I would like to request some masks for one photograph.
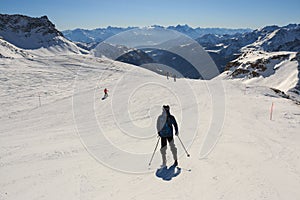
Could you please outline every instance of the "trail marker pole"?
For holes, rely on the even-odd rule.
[[[271,106],[270,113],[270,120],[273,120],[273,111],[274,107],[274,103],[273,101]]]
[[[39,107],[41,107],[41,103],[40,92],[39,95]]]

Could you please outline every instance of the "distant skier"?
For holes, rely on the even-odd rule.
[[[104,97],[101,99],[103,100],[107,98],[108,96],[108,89],[106,87],[104,90]]]
[[[174,73],[173,79],[174,77],[174,82],[176,82],[176,75]]]
[[[169,72],[166,72],[167,79],[169,79]]]
[[[166,158],[167,142],[168,140],[171,149],[172,155],[173,153],[174,162],[173,166],[177,166],[178,165],[177,156],[177,149],[174,142],[173,135],[173,125],[175,129],[175,134],[177,137],[178,133],[178,126],[176,120],[174,116],[170,114],[170,108],[168,105],[164,105],[162,114],[158,117],[157,122],[157,128],[158,134],[161,138],[161,147],[160,151],[162,155],[162,167],[166,166]]]

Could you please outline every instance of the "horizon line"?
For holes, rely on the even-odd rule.
[[[205,29],[222,29],[237,30],[241,29],[243,30],[247,30],[247,29],[252,31],[260,29],[266,27],[271,26],[275,26],[282,27],[294,24],[296,25],[300,25],[300,23],[292,22],[284,25],[276,24],[269,24],[262,26],[258,28],[242,27],[238,28],[230,27],[220,27],[214,26],[210,27],[192,26],[191,26],[188,24],[179,24],[181,23],[174,25],[162,25],[156,24],[141,26],[127,25],[129,26],[122,26],[114,25],[102,26],[91,28],[83,28],[79,27],[66,29],[60,29],[56,27],[58,29],[61,31],[76,30],[76,29],[89,30],[103,29],[112,28],[120,28],[124,29],[129,28],[143,28],[152,27],[156,26],[166,28],[180,26],[187,26],[193,29],[198,29],[196,28]]]

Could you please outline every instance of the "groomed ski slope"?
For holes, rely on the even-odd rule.
[[[36,57],[31,60],[19,59],[5,60],[0,67],[1,74],[0,165],[0,199],[21,199],[146,199],[229,199],[300,199],[300,175],[300,113],[299,106],[289,100],[277,97],[272,91],[265,87],[246,85],[237,80],[222,81],[226,97],[219,101],[224,101],[225,113],[222,131],[217,144],[206,158],[200,158],[200,152],[211,125],[213,117],[213,106],[210,91],[218,80],[207,81],[179,79],[176,83],[144,69],[108,60],[78,55],[49,57]],[[179,165],[182,169],[180,174],[168,182],[156,177],[155,172],[160,163],[160,154],[157,150],[152,166],[148,168],[149,159],[157,141],[155,127],[156,117],[161,113],[162,104],[169,104],[179,124],[180,136],[192,157],[187,158],[177,138],[175,140],[179,154]],[[109,97],[102,102],[103,90],[106,86],[109,90]],[[269,120],[270,108],[274,102],[273,120]],[[173,162],[168,149],[169,165]],[[41,93],[41,107],[37,93]]]

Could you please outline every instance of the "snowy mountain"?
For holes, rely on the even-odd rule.
[[[54,53],[54,52],[69,53],[86,53],[86,51],[82,49],[77,46],[72,42],[63,37],[62,33],[57,30],[52,22],[45,16],[38,18],[34,18],[26,16],[20,15],[12,15],[0,14],[0,37],[4,40],[14,45],[19,48],[30,50],[43,49],[46,51]]]
[[[239,44],[245,44],[243,38],[248,38],[251,43],[243,47],[238,51],[242,54],[227,64],[225,68],[226,74],[231,78],[237,78],[241,79],[247,83],[267,86],[281,91],[291,96],[291,98],[300,100],[299,98],[300,90],[300,61],[299,57],[300,45],[300,25],[292,24],[283,27],[273,26],[269,26],[256,30],[252,33],[244,34],[241,38],[236,41],[240,41],[237,46],[242,46]],[[255,38],[257,40],[252,42]],[[222,49],[221,52],[226,50]]]
[[[300,50],[299,25],[291,24],[283,27],[273,26],[268,26],[251,32],[243,33],[237,33],[233,35],[224,34],[226,35],[207,34],[195,40],[201,44],[210,55],[218,67],[220,72],[224,71],[227,64],[232,61],[238,58],[243,52],[256,51],[276,52],[277,51],[290,51],[294,52]],[[146,51],[155,63],[159,63],[170,66],[178,71],[186,77],[200,78],[200,76],[195,73],[190,66],[186,61],[178,56],[166,51],[162,51],[159,49],[155,49],[154,45],[152,50],[146,50]],[[137,63],[142,64],[149,63],[149,58],[145,56],[140,56],[134,59],[131,55],[131,60],[136,60],[133,62],[126,59],[120,59],[124,62],[132,64]],[[191,32],[192,28],[186,25],[184,26],[180,26],[172,27],[179,29],[183,33]],[[121,51],[125,51],[122,53],[126,53],[130,50],[125,50],[119,47],[117,48],[111,48],[110,52],[116,51],[118,55],[122,55]],[[164,30],[164,27],[158,26],[153,26],[152,29],[158,30]],[[114,56],[108,56],[106,57],[115,59]],[[142,59],[145,58],[146,60],[141,60],[137,62],[138,59]],[[179,50],[182,47],[178,46]],[[159,74],[159,70],[157,70]]]
[[[88,51],[90,51],[94,49],[99,43],[97,42],[86,43],[82,42],[74,42],[77,46]]]
[[[129,27],[125,28],[115,27],[108,26],[107,28],[99,28],[91,30],[81,29],[68,30],[62,31],[62,32],[64,36],[72,41],[76,42],[89,43],[96,42],[98,43],[103,41],[110,37],[119,33],[133,29],[138,27]],[[180,32],[194,39],[206,34],[220,34],[218,35],[228,34],[245,33],[251,31],[251,29],[238,29],[216,28],[193,28],[187,25],[183,25],[171,26],[165,27],[157,25],[154,25],[150,27],[152,27],[167,28],[165,29],[174,30]]]
[[[252,50],[258,50],[270,52],[285,51],[293,51],[295,52],[300,51],[300,25],[295,24],[291,24],[286,26],[281,27],[277,26],[269,26],[259,29],[253,31],[248,33],[231,35],[205,35],[197,39],[197,40],[211,55],[218,66],[223,71],[227,63],[237,58],[244,52]]]
[[[187,35],[188,36],[194,39],[196,39],[204,35],[210,34],[217,35],[233,35],[239,33],[245,33],[253,31],[250,29],[237,29],[219,28],[199,28],[201,27],[193,28],[191,27],[186,24],[185,25],[169,26],[166,28],[168,29],[177,31]]]
[[[245,51],[253,49],[270,52],[277,51],[300,51],[300,25],[293,24],[281,27],[277,26],[267,26],[263,28],[252,31],[248,29],[233,29],[211,28],[193,28],[187,25],[181,25],[165,27],[156,25],[152,26],[152,28],[164,28],[177,31],[195,39],[200,43],[211,56],[221,72],[225,69],[227,63],[238,58]],[[63,32],[69,39],[81,42],[77,45],[87,50],[92,50],[100,42],[116,34],[135,28],[135,27],[122,28],[108,27],[106,29],[84,30],[82,29],[70,30]],[[161,53],[159,60],[164,61],[168,60],[169,55],[166,55],[166,59]],[[174,66],[174,63],[170,63],[164,62],[164,64],[169,64]]]
[[[193,79],[203,79],[199,73],[193,66],[193,65],[186,60],[180,56],[168,51],[166,51],[159,49],[145,49],[145,51],[153,60],[153,62],[161,64],[167,66],[171,66],[172,70],[171,74],[176,74],[177,77],[183,77]],[[154,71],[160,74],[165,75],[165,73],[163,70],[162,72],[160,68],[155,69],[157,70],[151,70]]]
[[[167,30],[161,27],[149,27],[141,29],[136,29],[110,38],[107,42],[103,42],[91,50],[91,54],[97,57],[105,56],[107,58],[146,68],[160,74],[164,74],[169,73],[173,76],[197,79],[203,78],[192,64],[185,59],[191,55],[192,55],[205,57],[207,54],[197,42],[186,36],[177,32]],[[211,60],[206,63],[206,66],[210,64],[215,68],[213,61],[207,56]],[[200,61],[193,61],[200,66],[200,62],[204,62],[205,58]],[[161,66],[159,65],[168,66],[168,70]],[[209,78],[217,76],[218,72],[214,75]],[[131,48],[127,47],[131,45]]]
[[[102,42],[93,49],[91,50],[91,54],[95,56],[96,57],[101,57],[103,56],[110,59],[114,60],[118,58],[120,56],[129,52],[133,50],[132,48],[129,48],[125,46],[121,45],[114,45],[109,43],[103,42]]]
[[[108,38],[121,32],[133,29],[134,27],[120,28],[122,27],[113,27],[109,26],[106,28],[99,28],[91,30],[84,29],[80,29],[68,30],[62,31],[63,35],[70,40],[75,42],[88,43],[92,43],[94,42],[98,43],[103,41]]]
[[[253,48],[258,50],[262,50],[270,52],[279,51],[300,51],[300,24],[291,24],[283,27],[278,27],[274,26],[272,27],[268,27],[255,31],[257,32],[259,36],[257,40],[253,43],[245,47],[248,48]]]
[[[296,52],[271,52],[259,51],[249,51],[244,53],[237,59],[233,61],[229,62],[225,69],[225,73],[227,78],[236,79],[241,79],[244,83],[254,85],[252,84],[270,87],[287,94],[292,96],[290,98],[294,99],[300,102],[299,93],[300,95],[300,54]]]

